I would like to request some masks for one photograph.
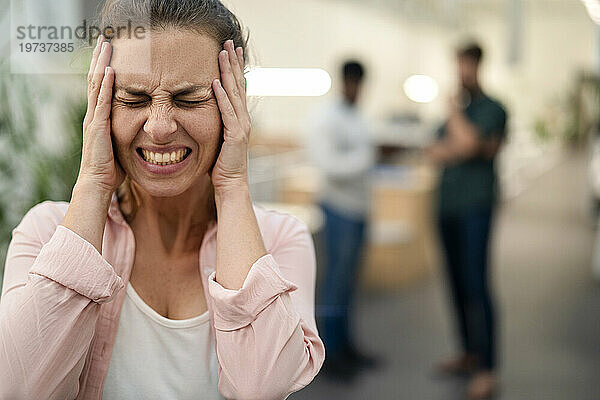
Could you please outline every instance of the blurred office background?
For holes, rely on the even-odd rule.
[[[307,222],[315,238],[319,268],[318,286],[322,277],[322,215],[314,200],[322,178],[308,161],[303,146],[306,123],[312,109],[340,93],[340,63],[349,57],[362,61],[368,70],[359,106],[368,117],[382,155],[373,174],[373,208],[356,305],[357,330],[362,347],[384,356],[387,362],[377,371],[364,372],[352,385],[333,382],[318,376],[310,386],[293,395],[291,399],[460,399],[464,394],[464,382],[434,379],[430,374],[431,363],[453,352],[455,343],[434,224],[433,203],[438,170],[426,160],[422,151],[445,116],[448,98],[458,89],[454,53],[456,46],[467,39],[477,39],[486,52],[482,67],[482,86],[509,109],[508,138],[497,162],[503,197],[493,235],[493,283],[499,308],[501,399],[600,399],[600,288],[593,273],[600,164],[595,155],[598,128],[600,81],[600,2],[593,0],[226,0],[250,32],[251,64],[256,67],[320,68],[328,72],[334,82],[328,93],[321,97],[265,96],[252,98],[251,182],[254,201],[295,215]],[[85,110],[85,51],[76,52],[69,74],[15,74],[9,67],[10,37],[0,37],[0,283],[10,232],[32,205],[47,199],[68,201],[79,163],[81,124]],[[67,9],[73,21],[94,17],[98,1],[59,0],[33,12],[52,16]],[[10,31],[10,13],[3,10],[1,25]],[[413,75],[428,76],[411,86],[404,83]]]

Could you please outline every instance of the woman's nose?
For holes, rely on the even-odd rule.
[[[165,107],[161,107],[155,109],[150,112],[150,115],[144,125],[144,131],[152,137],[155,142],[159,143],[164,142],[168,142],[168,137],[177,131],[177,124],[172,113]]]

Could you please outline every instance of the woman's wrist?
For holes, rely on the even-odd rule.
[[[78,181],[74,186],[70,203],[64,219],[61,225],[76,233],[90,243],[101,253],[102,251],[102,240],[112,193],[102,189],[90,182]]]
[[[98,205],[104,205],[109,206],[112,195],[112,191],[101,186],[91,181],[78,180],[73,188],[71,201],[82,199],[85,199],[86,201],[91,200]]]
[[[250,191],[249,186],[247,179],[241,179],[225,184],[214,185],[215,200],[217,201],[226,199],[231,198],[239,198],[245,195],[249,196]]]
[[[218,208],[225,203],[233,203],[246,202],[251,203],[251,200],[249,186],[246,182],[240,182],[216,188],[215,189],[215,203]]]

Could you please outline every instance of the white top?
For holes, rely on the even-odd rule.
[[[331,103],[320,107],[310,115],[307,127],[307,148],[310,158],[317,169],[323,173],[325,183],[319,195],[319,200],[349,215],[364,218],[369,212],[371,195],[369,181],[369,175],[376,163],[376,154],[373,140],[368,124],[357,108],[349,104],[342,98],[338,98]]]
[[[224,399],[218,392],[218,362],[214,348],[208,311],[194,318],[182,320],[174,320],[163,317],[143,302],[130,283],[127,286],[127,294],[122,307],[118,328],[108,371],[103,387],[102,400],[135,399],[145,400],[162,399],[194,400],[201,399],[205,400]]]

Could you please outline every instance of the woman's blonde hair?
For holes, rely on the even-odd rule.
[[[111,32],[110,27],[129,26],[141,26],[155,33],[171,29],[185,31],[189,30],[210,36],[222,47],[227,40],[233,40],[235,47],[243,47],[244,61],[247,65],[247,55],[248,31],[243,29],[241,23],[233,13],[218,0],[106,0],[100,14],[99,27],[102,32]],[[116,191],[121,210],[128,222],[132,221],[141,204],[141,198],[136,191],[135,184],[127,175],[123,182]]]

